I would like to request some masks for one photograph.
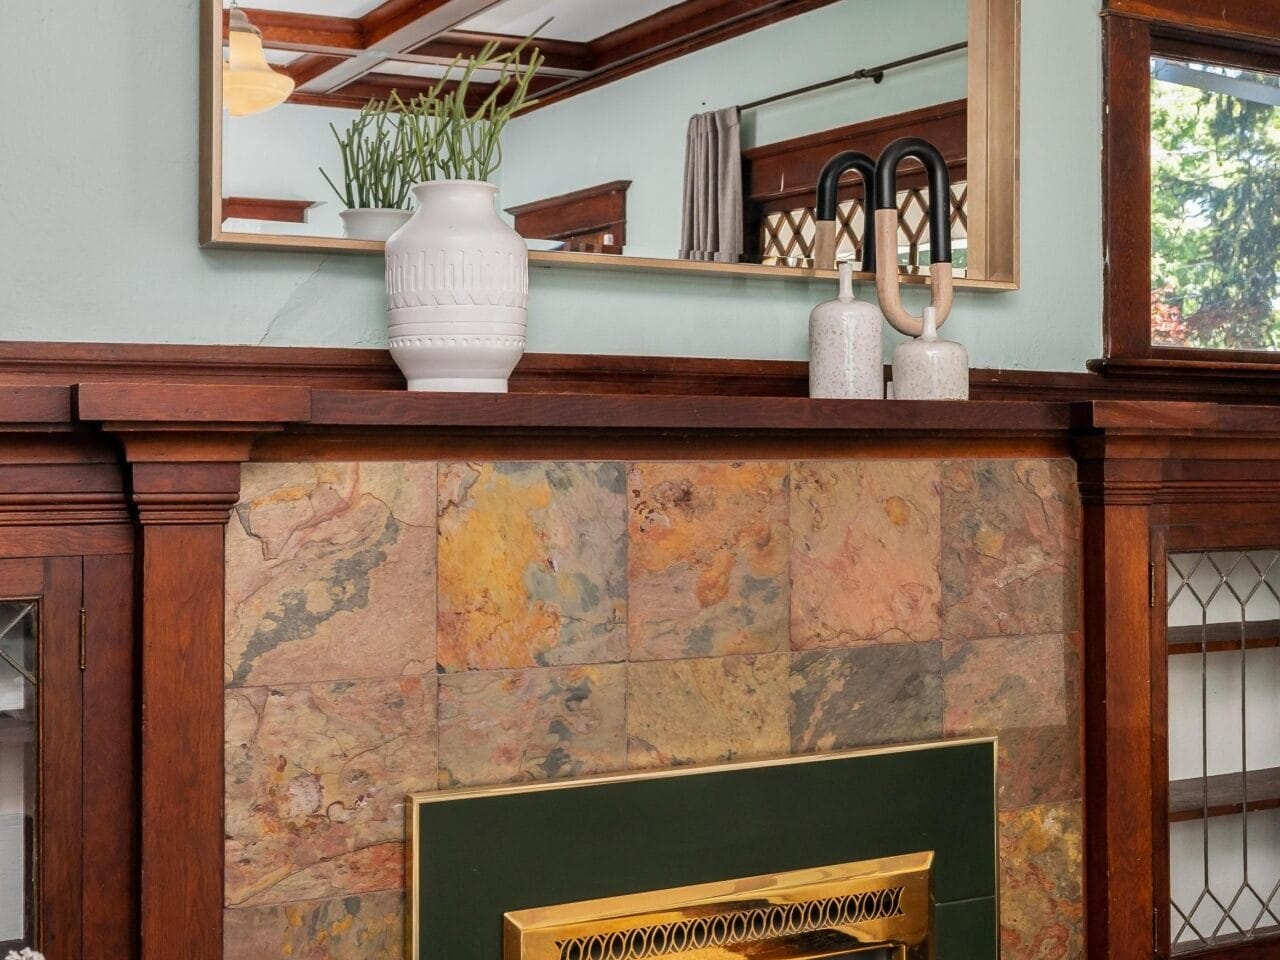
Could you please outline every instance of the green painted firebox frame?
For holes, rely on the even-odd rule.
[[[996,960],[998,953],[996,739],[976,738],[752,762],[410,795],[406,805],[408,833],[406,944],[410,960],[502,960],[502,914],[509,911],[932,850],[937,960]]]

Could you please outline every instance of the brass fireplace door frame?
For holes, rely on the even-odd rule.
[[[816,960],[890,947],[894,960],[933,960],[932,851],[885,858],[510,912],[504,915],[504,960],[657,960],[678,955],[679,960]]]

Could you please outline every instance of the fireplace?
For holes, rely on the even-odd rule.
[[[745,763],[414,795],[409,802],[408,916],[410,955],[416,960],[714,960],[734,955],[755,960],[933,960],[935,952],[952,960],[994,960],[998,956],[996,867],[995,740],[983,738]]]
[[[727,955],[782,960],[816,960],[820,958],[856,956],[858,960],[932,960],[933,899],[931,885],[932,852],[774,874],[507,913],[504,919],[504,960],[710,960]]]

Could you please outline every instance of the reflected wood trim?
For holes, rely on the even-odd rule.
[[[620,250],[625,246],[627,217],[626,199],[631,180],[616,180],[605,183],[507,208],[506,212],[514,218],[515,229],[523,236],[548,240],[572,241],[589,235],[612,234],[611,246]]]
[[[360,51],[366,47],[365,33],[359,20],[343,17],[242,7],[251,24],[262,32],[264,46],[280,49],[311,49],[317,48]],[[223,38],[227,34],[229,27],[229,10],[223,10],[220,19]]]
[[[249,197],[224,197],[222,203],[223,219],[236,218],[252,219],[276,222],[305,223],[307,210],[316,205],[316,201]]]
[[[295,93],[298,87],[312,80],[343,62],[346,57],[320,53],[306,53],[280,69],[295,81]],[[292,93],[287,102],[294,103],[308,103],[307,98],[297,99]]]
[[[969,194],[967,233],[968,239],[968,272],[976,277],[1017,282],[1020,275],[1020,118],[1020,6],[997,0],[970,0],[968,63],[968,83],[967,178]]]
[[[685,0],[670,7],[590,41],[587,46],[593,69],[587,75],[541,97],[537,109],[623,78],[715,44],[831,4],[837,0]]]
[[[833,155],[844,150],[859,150],[874,158],[893,140],[907,136],[924,137],[936,146],[946,159],[953,183],[966,177],[967,135],[967,100],[957,100],[743,150],[744,193],[748,202],[764,203],[801,198],[799,205],[813,205],[816,201],[817,180],[822,168]],[[903,163],[899,186],[905,189],[926,182],[922,167],[913,159]],[[841,177],[841,195],[861,196],[862,180],[855,170]]]
[[[451,30],[410,49],[407,53],[417,58],[450,65],[456,58],[473,59],[487,43],[497,42],[499,53],[508,52],[520,44],[524,38],[510,35],[458,30]],[[555,74],[581,75],[589,72],[593,67],[587,43],[539,37],[535,44],[544,58],[543,71],[551,70]]]

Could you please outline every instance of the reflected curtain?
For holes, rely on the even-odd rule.
[[[740,260],[743,252],[743,209],[740,122],[738,107],[694,115],[688,126],[684,174],[681,259],[735,263]]]

